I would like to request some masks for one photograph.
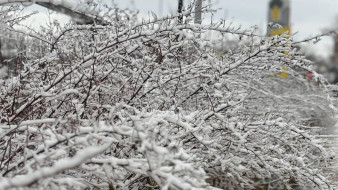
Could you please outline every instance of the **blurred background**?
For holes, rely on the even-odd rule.
[[[291,23],[292,33],[297,32],[299,33],[294,37],[298,40],[321,33],[325,30],[338,25],[337,21],[338,11],[338,1],[332,0],[290,0],[291,16]],[[266,26],[268,23],[268,14],[269,0],[204,0],[203,5],[211,4],[213,9],[218,9],[217,13],[214,15],[214,19],[225,19],[233,22],[234,25],[241,25],[243,29],[256,25],[259,27],[262,34],[266,34]],[[147,16],[149,12],[153,12],[160,16],[177,13],[178,0],[116,0],[112,1],[108,0],[104,0],[103,2],[116,4],[120,9],[126,9],[139,10],[142,15]],[[318,43],[314,48],[318,51],[312,52],[325,57],[332,55],[332,52],[324,51],[333,47],[333,41],[329,39],[322,39],[322,42]],[[32,18],[35,24],[46,22],[48,18],[42,13]],[[192,0],[183,0],[186,7],[194,1]],[[203,18],[210,20],[210,15],[204,15]],[[38,6],[33,6],[29,10],[39,9]]]
[[[241,29],[248,29],[257,28],[256,33],[262,35],[267,35],[267,30],[272,8],[271,3],[275,1],[278,2],[287,2],[289,10],[288,15],[288,21],[287,25],[289,25],[291,34],[295,34],[293,38],[297,41],[320,34],[338,29],[338,1],[332,0],[238,0],[203,0],[203,6],[209,5],[218,11],[213,15],[208,14],[202,15],[203,23],[207,23],[213,20],[225,19],[229,23],[236,27],[241,27]],[[316,44],[310,43],[301,44],[301,50],[306,56],[316,64],[316,70],[326,76],[330,83],[338,83],[338,62],[338,49],[338,37],[335,41],[335,35],[325,37],[322,37],[320,41]],[[101,2],[110,5],[114,5],[122,9],[138,10],[141,17],[148,18],[152,11],[160,17],[170,14],[177,14],[179,0],[101,0]],[[36,5],[27,7],[27,11],[40,11],[24,22],[33,28],[37,28],[41,25],[48,23],[51,19],[57,19],[62,24],[70,20],[70,17],[54,11],[51,15],[52,10]],[[232,40],[228,40],[225,46],[230,47],[235,46],[236,42]],[[192,0],[182,0],[185,8],[194,1]]]

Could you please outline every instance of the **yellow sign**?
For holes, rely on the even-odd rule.
[[[279,72],[278,75],[283,78],[285,79],[288,78],[288,72],[287,74],[288,68],[286,67],[282,67],[282,71],[283,70],[287,72]]]
[[[271,16],[273,20],[279,20],[280,18],[280,6],[279,8],[276,4],[272,9],[271,13],[272,15]]]
[[[288,35],[292,34],[291,33],[291,28],[289,27],[285,27],[276,29],[270,31],[269,35],[272,36],[277,35],[281,35],[287,32]]]

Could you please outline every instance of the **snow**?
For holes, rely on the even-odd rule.
[[[64,188],[125,187],[136,189],[141,186],[153,185],[163,189],[217,189],[216,185],[206,181],[218,180],[217,176],[223,176],[223,189],[238,187],[245,189],[256,188],[252,177],[281,182],[282,186],[289,185],[289,179],[294,179],[301,185],[312,184],[315,179],[321,189],[328,184],[335,185],[325,173],[326,165],[331,163],[329,155],[307,122],[311,119],[331,115],[325,82],[319,77],[315,85],[293,70],[294,65],[311,71],[310,64],[294,51],[284,54],[285,50],[296,43],[291,38],[284,36],[265,37],[257,36],[250,32],[222,26],[221,22],[209,25],[202,25],[187,23],[179,24],[175,15],[164,18],[156,18],[140,22],[134,18],[134,13],[115,12],[109,15],[114,22],[110,25],[95,27],[70,25],[41,32],[38,37],[25,33],[49,53],[41,53],[35,58],[25,60],[23,69],[18,77],[6,79],[0,91],[0,120],[1,124],[0,149],[2,160],[0,164],[1,172],[0,188],[38,188],[47,187]],[[225,53],[216,52],[214,42],[204,38],[202,34],[212,30],[227,35],[241,36],[247,42]],[[72,1],[53,1],[75,9],[83,9]],[[277,76],[282,67],[288,67],[288,79],[282,79]],[[187,17],[193,14],[187,10],[183,14]]]
[[[107,143],[107,144],[99,146],[101,147],[94,146],[96,147],[88,147],[80,151],[72,158],[68,158],[57,161],[52,167],[46,167],[34,172],[26,174],[27,175],[19,175],[10,179],[4,179],[0,180],[0,187],[4,189],[11,188],[26,186],[42,178],[52,176],[67,169],[70,169],[75,167],[79,165],[98,154],[101,153],[107,149],[111,144]]]
[[[8,70],[7,66],[3,66],[1,67],[0,68],[0,79],[3,79],[7,76]]]

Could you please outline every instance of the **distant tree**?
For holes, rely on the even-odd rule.
[[[310,63],[293,48],[295,42],[288,36],[261,37],[247,31],[241,32],[225,26],[223,21],[207,25],[193,24],[192,8],[182,11],[183,23],[177,15],[138,21],[134,13],[117,9],[107,19],[108,25],[88,25],[82,26],[70,24],[55,32],[50,32],[34,37],[46,42],[48,50],[45,56],[23,62],[24,68],[17,77],[6,80],[0,91],[0,189],[20,188],[71,189],[93,188],[98,189],[232,189],[254,189],[260,186],[276,185],[290,189],[295,185],[309,188],[334,189],[336,184],[331,179],[327,168],[332,162],[331,156],[314,136],[315,132],[308,125],[307,114],[298,114],[299,110],[307,112],[309,101],[313,107],[322,107],[313,100],[319,99],[330,105],[321,76],[315,74],[315,83],[304,79],[296,69],[311,70]],[[201,37],[200,33],[213,31],[252,39],[250,43],[221,55],[215,51],[214,43]],[[291,97],[278,89],[278,85],[286,87],[288,82],[294,86]],[[281,67],[288,68],[289,79],[280,79],[277,72],[287,72]],[[308,94],[300,93],[305,85],[311,89]]]

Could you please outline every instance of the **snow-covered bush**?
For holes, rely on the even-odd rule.
[[[8,79],[0,91],[0,168],[1,174],[0,189],[20,188],[47,189],[82,189],[86,188],[107,189],[208,189],[224,188],[251,189],[264,185],[278,185],[282,188],[289,188],[293,185],[333,190],[334,184],[329,180],[330,174],[324,171],[331,162],[331,157],[315,138],[306,123],[301,121],[302,114],[295,114],[300,109],[308,109],[302,103],[294,110],[295,101],[280,101],[281,97],[301,100],[305,97],[300,92],[298,97],[279,96],[277,91],[270,86],[278,84],[279,79],[273,76],[286,66],[292,80],[303,81],[293,68],[309,69],[309,63],[293,49],[294,43],[288,36],[260,37],[250,32],[241,32],[222,25],[223,21],[207,25],[194,24],[190,22],[192,9],[183,12],[185,20],[182,24],[176,15],[137,22],[128,12],[116,10],[110,17],[111,23],[105,26],[95,25],[80,26],[68,25],[61,31],[53,34],[49,33],[36,39],[46,39],[49,53],[42,58],[23,62],[23,70],[17,77]],[[213,42],[201,38],[201,34],[211,30],[252,39],[252,43],[240,47],[220,56],[215,50]],[[285,115],[286,110],[298,116],[291,118]],[[318,75],[319,90],[325,89]],[[324,91],[315,97],[326,97]],[[308,86],[313,85],[304,79]]]

